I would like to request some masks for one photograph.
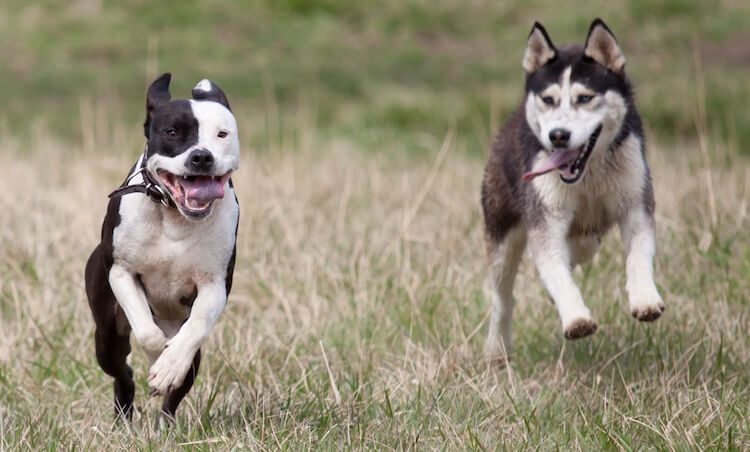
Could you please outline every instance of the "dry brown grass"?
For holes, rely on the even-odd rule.
[[[750,191],[750,171],[743,160],[709,144],[703,156],[695,146],[651,153],[657,198],[659,248],[656,274],[669,310],[656,325],[637,324],[626,312],[623,260],[615,233],[592,264],[576,274],[601,330],[588,341],[564,343],[554,311],[548,304],[531,266],[524,263],[517,287],[519,303],[514,329],[518,345],[511,369],[490,369],[480,360],[486,309],[482,295],[484,261],[478,191],[483,163],[454,145],[449,135],[427,159],[364,154],[346,142],[308,143],[270,155],[246,150],[235,181],[242,209],[235,283],[228,307],[208,341],[198,382],[178,413],[179,423],[172,431],[155,432],[151,425],[159,403],[146,397],[146,360],[137,348],[132,358],[137,377],[137,414],[132,426],[111,427],[111,380],[97,368],[93,352],[93,328],[83,290],[83,265],[97,241],[108,192],[120,182],[135,155],[109,145],[85,152],[67,150],[56,141],[37,140],[30,155],[20,157],[22,145],[9,142],[0,153],[5,163],[0,208],[0,448],[149,448],[187,444],[203,448],[224,448],[237,445],[258,449],[355,446],[374,448],[470,448],[529,447],[577,449],[750,447],[748,419],[748,288],[747,202]]]

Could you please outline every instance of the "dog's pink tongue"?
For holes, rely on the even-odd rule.
[[[574,161],[579,156],[579,149],[566,149],[564,150],[555,150],[545,159],[535,165],[530,172],[528,172],[522,175],[522,179],[525,181],[531,181],[536,177],[542,175],[559,168]]]
[[[200,204],[205,204],[216,199],[223,198],[224,194],[224,186],[220,181],[213,177],[199,176],[192,179],[193,180],[182,179],[181,184],[184,190],[186,199],[188,201],[194,201]]]

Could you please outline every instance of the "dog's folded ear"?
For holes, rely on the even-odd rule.
[[[203,79],[197,83],[195,87],[192,90],[193,99],[198,100],[202,100],[213,101],[221,104],[231,111],[230,105],[226,96],[222,89],[218,85],[207,79]]]
[[[535,22],[529,35],[527,46],[525,51],[522,65],[527,74],[531,74],[555,58],[557,54],[557,51],[545,29],[539,22]]]
[[[147,112],[144,124],[144,133],[147,139],[149,138],[151,121],[153,110],[160,105],[169,102],[171,98],[169,91],[169,86],[171,79],[171,73],[164,73],[155,80],[149,87],[147,93],[146,108]]]
[[[625,58],[613,34],[602,20],[598,18],[592,21],[584,47],[584,55],[592,59],[599,64],[616,73],[621,73],[625,65]]]

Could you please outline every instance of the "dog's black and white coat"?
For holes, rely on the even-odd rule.
[[[147,113],[144,130],[147,141],[146,150],[136,163],[121,188],[112,193],[103,224],[100,243],[89,257],[85,274],[87,295],[96,326],[95,341],[97,359],[102,369],[114,378],[115,414],[131,418],[135,389],[131,369],[125,361],[130,351],[130,331],[147,354],[151,365],[148,379],[151,393],[165,396],[162,411],[171,417],[192,385],[200,362],[200,347],[224,308],[231,286],[235,257],[239,208],[230,177],[239,164],[239,144],[236,122],[224,92],[209,80],[202,80],[192,89],[193,100],[171,100],[169,86],[171,75],[166,73],[153,82],[147,93]]]
[[[523,60],[526,98],[495,139],[486,167],[482,187],[482,196],[487,248],[490,261],[490,282],[492,298],[489,332],[484,352],[489,359],[506,359],[511,349],[511,323],[514,304],[513,287],[520,259],[527,245],[542,281],[558,310],[565,338],[573,340],[595,333],[597,326],[571,275],[574,266],[591,259],[597,250],[602,236],[615,224],[619,225],[627,255],[626,272],[630,311],[638,320],[653,321],[661,315],[665,307],[653,280],[652,263],[655,250],[654,201],[650,175],[646,160],[642,125],[634,104],[631,86],[624,72],[625,58],[613,34],[599,18],[591,24],[584,46],[555,47],[543,27],[536,22],[530,33]]]

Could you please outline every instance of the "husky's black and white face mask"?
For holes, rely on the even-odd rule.
[[[169,92],[170,74],[164,74],[152,83],[147,94],[147,116],[144,125],[144,132],[147,139],[146,167],[154,179],[160,183],[172,199],[182,215],[188,219],[195,220],[208,217],[216,200],[223,198],[226,186],[233,171],[239,167],[239,145],[237,125],[224,92],[210,80],[202,80],[192,90],[192,99],[172,100]]]
[[[525,113],[528,124],[546,152],[523,177],[527,180],[557,170],[565,183],[573,184],[581,180],[586,171],[587,163],[608,148],[618,134],[627,113],[631,90],[624,73],[625,59],[614,36],[601,20],[597,19],[592,23],[584,46],[571,46],[559,49],[554,46],[546,31],[539,23],[535,23],[529,36],[523,62],[526,78],[526,90]]]

